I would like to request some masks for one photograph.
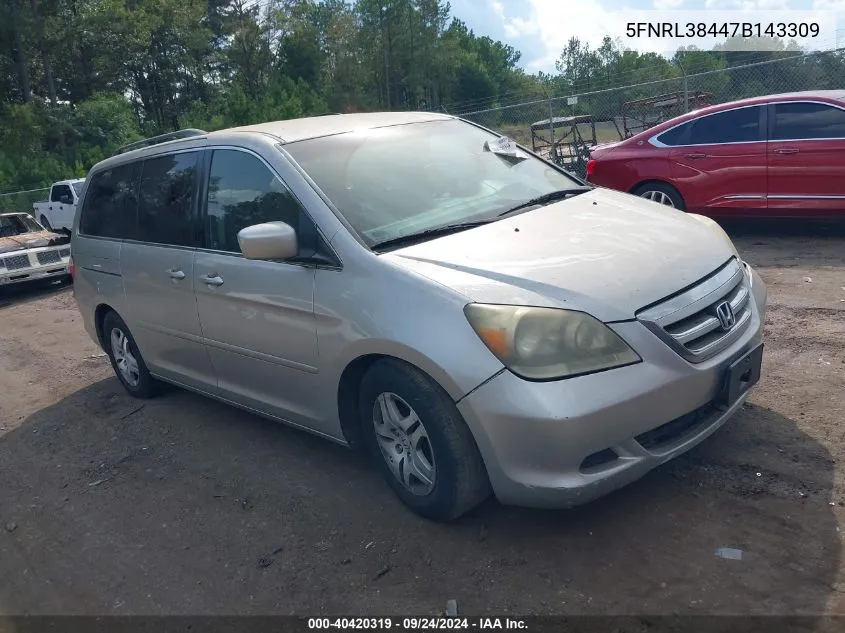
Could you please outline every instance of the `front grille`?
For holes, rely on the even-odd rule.
[[[653,332],[665,341],[678,353],[690,362],[701,362],[717,354],[738,339],[751,322],[751,289],[742,264],[735,259],[731,259],[727,264],[694,286],[639,312],[636,317]],[[733,314],[733,324],[727,317]],[[723,303],[731,306],[728,311]],[[722,311],[722,321],[718,314]]]
[[[4,258],[4,265],[9,270],[17,270],[30,267],[31,265],[28,255],[24,254],[13,256]]]
[[[60,261],[60,256],[59,251],[54,250],[52,251],[44,251],[37,253],[37,258],[40,264],[44,265],[45,264],[54,263]]]

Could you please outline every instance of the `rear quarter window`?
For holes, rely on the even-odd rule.
[[[79,231],[84,235],[120,239],[136,239],[138,197],[137,184],[137,164],[131,163],[96,172],[91,178],[81,212]]]

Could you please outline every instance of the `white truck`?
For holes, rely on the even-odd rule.
[[[33,215],[47,230],[71,232],[73,222],[85,179],[72,179],[55,182],[51,187],[48,200],[33,203]]]

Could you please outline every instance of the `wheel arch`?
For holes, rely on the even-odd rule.
[[[337,413],[342,434],[351,447],[359,447],[362,443],[361,429],[358,418],[358,400],[361,381],[369,368],[377,361],[385,359],[397,360],[410,366],[424,374],[434,384],[440,387],[453,402],[457,401],[470,390],[461,388],[449,375],[446,371],[432,360],[413,349],[393,344],[384,346],[376,345],[367,350],[354,355],[345,363],[337,381],[336,399]]]
[[[96,308],[94,314],[94,321],[97,338],[101,346],[105,351],[105,342],[103,328],[105,317],[109,312],[113,312],[119,316],[121,315],[110,305],[105,303],[101,303]]]
[[[680,195],[680,192],[676,186],[668,181],[658,178],[645,178],[635,183],[627,192],[633,194],[637,190],[647,185],[652,184],[658,184],[667,186],[671,187],[676,190]]]

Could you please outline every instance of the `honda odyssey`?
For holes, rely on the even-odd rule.
[[[708,437],[737,411],[760,376],[766,287],[716,222],[627,194],[589,186],[506,138],[455,117],[421,112],[336,115],[267,123],[209,133],[189,129],[135,144],[90,169],[72,234],[74,292],[88,333],[107,353],[118,378],[131,395],[148,399],[163,380],[347,445],[367,447],[396,495],[416,512],[434,520],[454,519],[493,493],[502,503],[559,508],[583,503],[633,481]]]

